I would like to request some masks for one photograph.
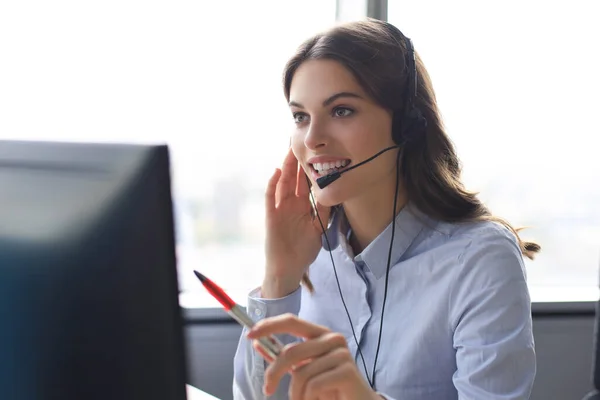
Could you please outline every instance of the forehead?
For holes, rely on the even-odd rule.
[[[309,60],[302,63],[296,71],[293,77],[290,88],[290,101],[296,102],[304,104],[313,101],[319,102],[336,93],[343,92],[352,92],[367,97],[364,91],[352,73],[339,62],[332,60]]]

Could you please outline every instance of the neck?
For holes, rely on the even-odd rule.
[[[394,197],[395,183],[392,185],[386,185],[376,190],[369,190],[363,195],[359,197],[351,199],[343,204],[344,212],[352,231],[352,235],[350,239],[350,244],[355,254],[361,253],[376,237],[380,235],[391,222],[408,201],[401,181],[399,188],[397,205],[392,218],[392,213],[394,202]]]

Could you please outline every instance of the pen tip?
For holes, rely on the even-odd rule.
[[[205,276],[198,272],[199,271],[194,270],[194,273],[198,278],[201,282],[204,282],[208,279]]]

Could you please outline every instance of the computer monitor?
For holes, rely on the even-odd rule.
[[[182,316],[178,295],[168,148],[163,145],[134,145],[0,141],[0,400],[184,400],[186,379]]]

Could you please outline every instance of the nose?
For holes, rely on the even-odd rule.
[[[321,124],[313,120],[310,125],[304,139],[304,144],[308,149],[315,150],[326,146],[328,141],[325,127]]]

